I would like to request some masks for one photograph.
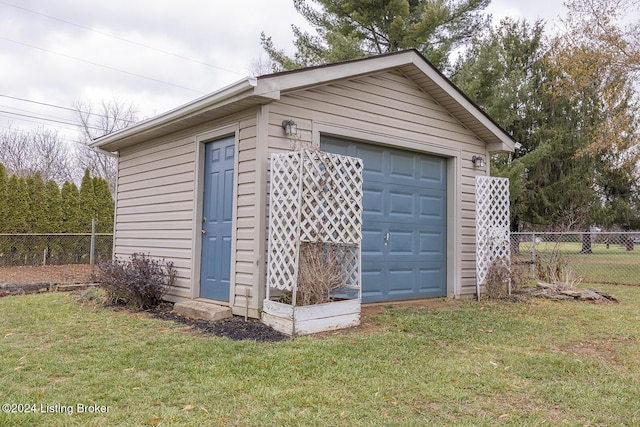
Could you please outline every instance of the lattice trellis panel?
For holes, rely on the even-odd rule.
[[[510,260],[510,222],[509,199],[509,180],[504,178],[477,176],[476,181],[476,272],[478,284],[484,284],[489,266],[494,260],[501,259],[509,266]]]
[[[267,283],[270,288],[295,292],[297,278],[300,246],[300,242],[322,242],[344,245],[349,254],[348,261],[343,265],[346,287],[360,288],[360,255],[362,200],[362,159],[316,151],[300,150],[300,151],[271,155],[270,225],[269,232],[269,254]]]

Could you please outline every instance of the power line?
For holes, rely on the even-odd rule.
[[[91,112],[73,108],[52,104],[39,101],[30,100],[23,98],[11,96],[10,95],[0,94],[0,97],[3,97],[21,101],[51,107],[65,110],[70,111],[75,113],[79,112],[85,114],[106,118],[110,118],[109,116],[97,113],[93,113]],[[135,123],[135,120],[121,119],[123,121],[130,123]]]
[[[37,46],[11,39],[0,36],[0,40],[3,40],[14,43],[60,56],[77,61],[85,63],[119,72],[148,80],[167,85],[201,94],[205,94],[205,92],[175,84],[127,71],[106,65],[97,63],[61,53]]]
[[[56,130],[56,137],[60,140],[68,143],[77,144],[81,146],[86,147],[87,145],[83,142],[79,140],[70,139],[66,137],[64,133],[58,133]],[[9,126],[0,125],[0,128],[7,129],[7,130],[21,134],[24,136],[28,136],[31,132],[20,128],[13,128]],[[73,130],[78,131],[77,129],[73,129],[62,126],[56,125],[46,125],[48,126],[59,129]],[[44,125],[43,123],[29,120],[21,119],[17,119],[17,120],[39,124]],[[8,117],[4,116],[0,115],[0,117]]]
[[[74,129],[58,125],[49,125],[39,121],[30,120],[22,118],[4,115],[0,115],[0,117],[4,117],[9,119],[16,120],[24,122],[33,123],[44,126],[50,126],[55,127],[60,129],[64,129],[77,131],[77,129]],[[40,118],[34,117],[38,119]]]
[[[0,0],[0,3],[34,14],[41,16],[83,29],[92,32],[108,37],[134,45],[155,51],[178,58],[227,72],[246,77],[246,74],[231,70],[212,64],[191,58],[178,54],[141,43],[127,39],[105,32],[93,29],[89,27],[59,18],[38,12]]]
[[[37,114],[42,117],[49,117],[57,119],[64,120],[64,118],[57,116],[49,114],[41,113],[37,113],[31,110],[22,109],[20,108],[9,105],[4,105],[0,104],[0,108],[8,108],[12,110],[21,112],[26,113]]]
[[[75,123],[64,121],[53,119],[49,119],[42,117],[35,116],[26,114],[17,113],[9,111],[0,110],[0,113],[9,114],[16,116],[29,118],[47,121],[55,123],[70,125],[77,126],[77,124]],[[91,126],[87,126],[90,128],[96,130],[102,130],[102,129],[95,127]]]

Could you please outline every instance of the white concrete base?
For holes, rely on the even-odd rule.
[[[186,317],[196,319],[200,319],[212,321],[216,321],[231,317],[232,317],[232,312],[231,308],[210,303],[191,300],[189,301],[175,302],[173,310],[176,314]]]

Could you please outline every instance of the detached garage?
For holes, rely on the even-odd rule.
[[[416,51],[413,50],[247,79],[166,113],[96,140],[93,147],[119,154],[114,256],[126,257],[137,251],[174,261],[180,276],[167,298],[175,302],[192,300],[230,307],[233,313],[257,317],[265,297],[269,188],[269,155],[306,147],[359,158],[363,160],[362,263],[362,302],[388,301],[447,296],[452,298],[475,294],[475,175],[488,175],[488,158],[492,152],[513,151],[515,141]],[[285,135],[284,124],[295,125],[295,131]],[[483,158],[485,166],[477,167],[474,157]]]

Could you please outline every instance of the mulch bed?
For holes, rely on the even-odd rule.
[[[182,324],[190,326],[195,330],[202,333],[225,337],[235,340],[253,340],[259,342],[275,342],[287,340],[290,337],[281,333],[264,324],[256,319],[249,319],[245,321],[243,317],[236,316],[218,321],[214,322],[205,320],[188,318],[178,315],[172,311],[174,305],[170,303],[164,303],[156,308],[146,311],[154,317],[164,320],[170,320]]]

